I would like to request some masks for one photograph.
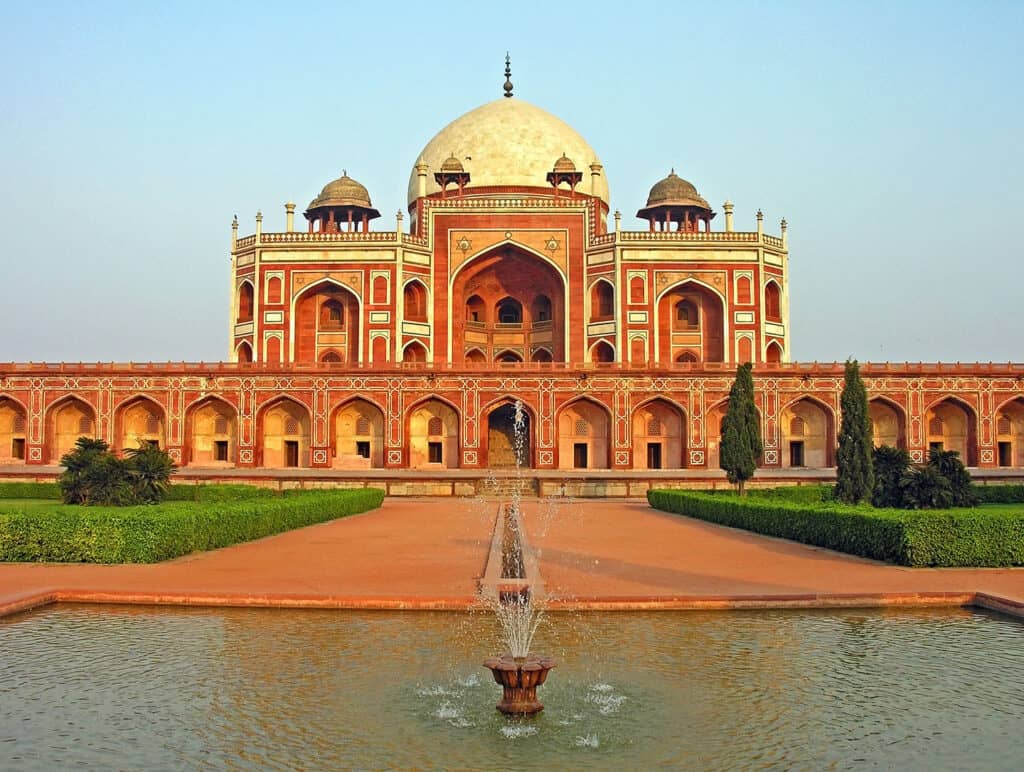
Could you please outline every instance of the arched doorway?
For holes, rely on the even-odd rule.
[[[358,297],[351,291],[340,285],[327,281],[322,281],[304,290],[295,303],[293,335],[294,339],[294,362],[320,362],[323,354],[333,350],[343,362],[359,362],[360,317]],[[274,361],[268,354],[267,361]]]
[[[438,399],[429,399],[413,408],[409,416],[409,442],[410,468],[459,468],[459,417],[455,410],[448,404]]]
[[[419,341],[413,341],[404,347],[402,362],[424,364],[427,360],[427,350]]]
[[[715,470],[720,469],[720,447],[723,434],[722,430],[724,419],[728,409],[728,398],[711,407],[706,411],[704,434],[706,442],[706,462],[708,470]],[[756,411],[758,425],[764,430],[760,411]]]
[[[603,340],[596,343],[591,350],[591,361],[598,363],[613,363],[615,360],[615,351],[612,345]]]
[[[261,466],[267,468],[293,468],[309,466],[310,423],[309,412],[303,405],[289,398],[282,398],[263,408],[257,418],[257,431],[260,437]]]
[[[959,400],[949,397],[932,406],[926,413],[927,450],[957,451],[963,463],[967,466],[977,466],[977,432],[975,415],[971,408]]]
[[[237,445],[237,418],[235,408],[223,400],[216,397],[209,397],[190,408],[186,424],[187,464],[194,466],[229,466],[234,464]]]
[[[475,258],[458,270],[453,280],[452,291],[452,350],[455,357],[467,358],[470,352],[478,350],[484,353],[488,361],[494,361],[498,353],[506,349],[522,352],[521,359],[527,359],[528,353],[543,347],[550,352],[554,361],[565,361],[566,356],[564,299],[565,289],[560,272],[544,259],[514,246],[503,246]]]
[[[507,403],[497,407],[488,414],[487,467],[494,468],[530,467],[531,431],[530,415],[525,408],[520,408],[518,418],[515,403]]]
[[[725,350],[724,341],[724,307],[722,298],[712,290],[694,281],[686,281],[668,290],[661,298],[658,304],[658,324],[656,328],[660,362],[676,362],[680,353],[687,351],[700,352],[700,360],[707,362],[723,362]]]
[[[117,428],[115,440],[115,449],[119,451],[151,445],[160,448],[165,448],[165,422],[163,408],[154,401],[146,397],[137,397],[127,402],[119,408],[115,424]]]
[[[68,396],[51,406],[47,414],[47,440],[50,462],[56,464],[64,455],[73,450],[80,437],[96,437],[95,410],[88,404],[75,396]]]
[[[684,436],[685,420],[679,408],[666,400],[656,399],[640,406],[634,412],[632,423],[633,453],[633,469],[676,469],[685,467],[685,443]]]
[[[604,407],[587,399],[578,399],[563,408],[558,418],[559,438],[559,469],[606,469],[610,467],[609,451],[610,447],[610,422],[608,413]]]
[[[333,467],[347,469],[381,468],[384,464],[384,415],[380,408],[366,400],[360,398],[349,402],[337,409],[333,424]]]
[[[997,465],[1001,467],[1024,467],[1024,398],[1015,398],[1001,407],[996,414]]]
[[[886,446],[905,449],[906,445],[905,432],[905,416],[902,410],[892,402],[881,398],[875,398],[869,401],[869,415],[872,425],[874,447]]]
[[[0,397],[0,463],[24,463],[26,459],[27,425],[27,417],[25,409],[15,400],[5,397]]]
[[[824,468],[835,466],[835,431],[831,413],[820,404],[808,398],[802,398],[788,405],[782,412],[779,421],[779,430],[781,437],[781,466],[785,468],[792,467]]]

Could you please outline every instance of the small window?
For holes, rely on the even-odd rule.
[[[226,417],[218,416],[215,420],[214,433],[219,435],[228,434],[228,422]]]
[[[428,435],[433,436],[442,436],[444,433],[444,427],[442,419],[435,416],[428,421]]]
[[[934,435],[942,435],[944,431],[944,427],[942,419],[937,416],[929,420],[928,429],[929,434]]]
[[[1007,435],[1011,433],[1012,427],[1010,418],[1004,414],[998,417],[997,424],[997,433],[1001,435]]]
[[[790,467],[802,467],[805,465],[804,460],[804,441],[795,441],[790,443]]]
[[[22,438],[15,438],[12,442],[12,458],[19,460],[25,460],[25,440]]]
[[[155,434],[159,432],[159,417],[153,414],[147,415],[146,426],[146,432],[149,434]]]
[[[371,434],[371,421],[365,416],[359,416],[356,422],[355,431],[356,435],[363,436]]]
[[[428,442],[428,459],[429,463],[436,463],[438,464],[443,462],[443,443],[439,442]]]
[[[356,452],[361,458],[368,459],[370,458],[370,441],[356,441]]]
[[[1012,443],[1003,441],[998,443],[998,465],[1001,467],[1009,467],[1013,465],[1012,452]]]
[[[799,416],[795,416],[791,419],[790,428],[790,434],[794,436],[803,436],[805,433],[805,422],[803,418]]]
[[[25,416],[21,415],[16,415],[13,422],[13,431],[17,433],[21,433],[25,432],[26,428],[26,421]]]
[[[581,418],[576,420],[574,426],[574,432],[575,436],[589,436],[589,426],[586,420]]]
[[[214,442],[215,460],[217,461],[226,462],[228,459],[228,442],[224,440],[219,440]]]
[[[299,435],[299,422],[294,418],[290,417],[285,420],[284,433],[287,435]]]
[[[662,432],[662,422],[656,417],[649,419],[647,429],[648,436],[661,436]]]
[[[81,416],[79,419],[78,430],[80,435],[89,435],[92,431],[92,420],[87,416]]]
[[[934,442],[929,442],[929,451],[942,452],[944,449],[944,443],[940,441]]]

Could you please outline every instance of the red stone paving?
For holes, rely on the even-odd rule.
[[[982,592],[1002,599],[1009,610],[1024,608],[1024,569],[912,569],[883,564],[655,511],[642,502],[587,501],[563,506],[552,515],[543,501],[524,504],[528,540],[539,553],[539,566],[551,604],[585,608],[657,608],[914,603],[962,604]],[[496,504],[447,499],[413,500],[388,499],[380,510],[224,549],[154,565],[118,565],[0,564],[0,613],[56,599],[211,604],[357,607],[362,608],[463,608],[473,603],[478,580],[484,573]]]

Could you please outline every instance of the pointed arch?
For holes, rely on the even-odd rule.
[[[253,352],[252,347],[249,342],[243,340],[235,347],[235,361],[239,363],[249,363],[253,362]]]
[[[258,455],[258,464],[265,468],[285,468],[308,467],[310,458],[311,416],[309,408],[303,403],[288,395],[279,395],[260,406],[256,414],[256,428]]]
[[[616,361],[615,347],[609,341],[601,339],[595,342],[590,348],[588,352],[589,361],[599,363],[612,363]]]
[[[320,345],[318,332],[328,332],[331,342],[322,345],[343,351],[345,362],[362,362],[362,298],[355,289],[331,277],[323,277],[295,292],[291,301],[289,349],[287,362],[319,362]]]
[[[521,352],[510,349],[503,349],[495,354],[494,361],[497,363],[521,363],[524,361]]]
[[[946,395],[935,400],[926,408],[924,416],[924,425],[926,433],[926,450],[937,449],[958,452],[963,463],[970,467],[977,466],[978,458],[978,417],[974,407],[962,399],[953,395]]]
[[[460,451],[459,445],[461,414],[457,407],[447,400],[435,395],[431,395],[414,403],[406,412],[409,464],[413,468],[458,468]]]
[[[505,296],[497,301],[495,305],[494,316],[499,325],[505,326],[510,325],[522,325],[524,319],[523,304],[518,300],[509,296]]]
[[[20,401],[12,397],[0,394],[0,463],[11,463],[20,464],[26,461],[27,451],[28,412]]]
[[[512,394],[505,394],[490,401],[481,407],[482,424],[486,426],[486,432],[481,434],[481,452],[488,468],[516,467],[532,468],[534,464],[534,447],[533,437],[536,424],[536,411],[520,397]],[[518,401],[522,406],[520,436],[520,445],[516,444],[515,406]]]
[[[218,395],[208,395],[192,402],[185,410],[185,445],[183,455],[186,465],[197,466],[234,466],[238,442],[238,424],[236,407]]]
[[[403,349],[403,354],[402,361],[407,363],[426,364],[428,360],[428,352],[423,343],[417,340],[413,340],[407,344]]]
[[[869,399],[868,406],[870,419],[872,423],[873,447],[879,447],[883,445],[903,449],[907,448],[906,435],[907,420],[904,408],[896,402],[883,396],[877,396]]]
[[[635,407],[631,419],[631,429],[634,469],[678,469],[686,466],[686,412],[678,403],[664,396],[648,398]]]
[[[162,405],[151,396],[143,394],[137,394],[122,401],[115,409],[114,416],[115,429],[113,449],[118,452],[148,444],[166,449],[166,414]]]
[[[485,363],[487,360],[486,354],[479,348],[475,347],[467,351],[464,358],[467,362],[476,363]]]
[[[1016,396],[1006,400],[998,406],[995,412],[996,458],[996,465],[1002,467],[1024,467],[1024,396]]]
[[[239,283],[237,290],[237,298],[236,302],[237,308],[236,323],[244,323],[253,321],[254,316],[255,296],[255,291],[254,286],[251,280],[247,278]]]
[[[784,349],[778,341],[773,340],[768,343],[765,350],[765,361],[768,363],[781,363],[784,358]]]
[[[561,406],[556,413],[555,422],[558,429],[558,463],[560,469],[607,469],[611,467],[611,430],[613,419],[611,412],[606,405],[588,396],[580,396]]]
[[[781,466],[788,467],[826,468],[835,466],[836,434],[836,418],[834,409],[823,401],[808,395],[800,395],[784,405],[779,413],[778,429],[781,440]],[[795,425],[804,427],[801,434],[793,434],[794,419],[799,419]]]
[[[546,346],[541,346],[534,349],[531,355],[531,362],[538,363],[551,363],[553,360],[553,354],[550,348]]]
[[[729,398],[726,396],[705,409],[704,414],[704,435],[706,443],[706,463],[708,470],[720,470],[720,447],[722,436],[722,423],[728,408]],[[762,436],[765,436],[765,429],[763,417],[759,408],[755,407],[758,418],[758,424],[761,428]]]
[[[684,278],[670,285],[658,293],[655,304],[656,322],[654,326],[654,355],[657,362],[673,363],[681,350],[696,350],[701,352],[699,359],[706,362],[726,362],[730,353],[725,341],[729,340],[727,307],[724,294],[716,288],[695,278]],[[685,319],[678,318],[685,310]]]
[[[770,322],[782,323],[782,289],[778,282],[772,277],[765,282],[764,293],[764,311],[765,319]]]
[[[614,320],[615,312],[615,288],[611,281],[601,276],[590,285],[590,310],[589,318],[591,322]]]
[[[45,425],[45,443],[49,461],[54,464],[59,463],[60,459],[74,448],[78,438],[83,436],[93,438],[99,436],[95,408],[85,400],[74,394],[68,394],[53,402],[47,409],[44,417]]]
[[[377,402],[363,395],[349,397],[336,405],[330,417],[332,461],[333,468],[352,469],[382,468],[384,464],[385,422],[385,412]]]
[[[420,278],[410,278],[403,284],[403,318],[408,321],[424,323],[429,323],[430,319],[430,304],[429,300],[430,296],[429,288]]]

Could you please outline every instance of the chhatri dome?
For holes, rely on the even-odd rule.
[[[589,166],[599,162],[597,154],[582,136],[565,122],[542,109],[514,97],[489,102],[457,118],[434,136],[420,153],[419,160],[427,165],[427,194],[440,192],[441,188],[433,176],[452,158],[459,160],[472,178],[465,189],[486,186],[528,186],[544,188],[554,161],[563,157],[571,158],[585,178],[579,188],[579,192],[591,193]],[[593,193],[606,203],[610,202],[607,180],[603,172],[596,178]],[[417,171],[414,167],[409,179],[408,198],[410,205],[417,197]]]

